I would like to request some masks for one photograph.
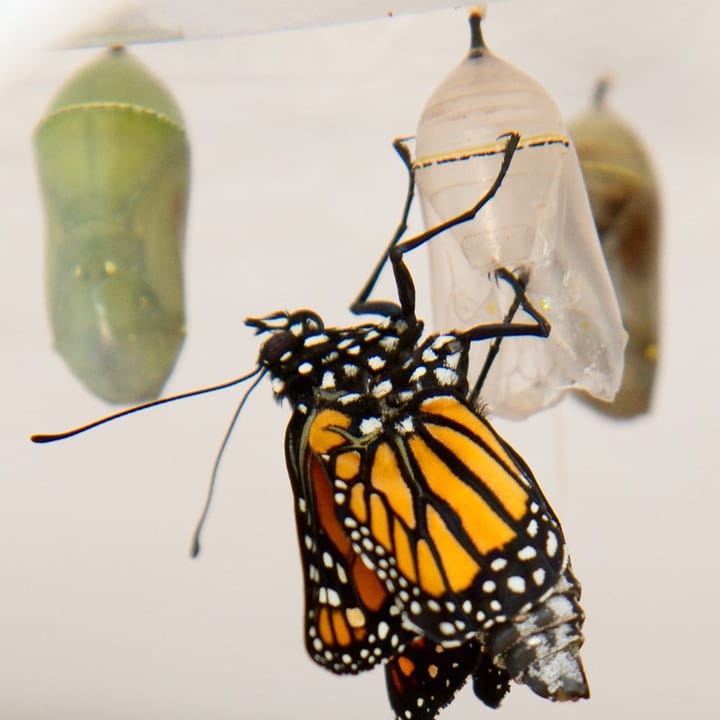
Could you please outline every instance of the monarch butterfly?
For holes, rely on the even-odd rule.
[[[493,412],[504,417],[522,418],[558,401],[569,387],[579,387],[600,398],[612,399],[621,381],[625,335],[613,290],[598,243],[576,154],[555,103],[535,80],[489,52],[481,33],[482,12],[475,10],[470,13],[471,49],[464,61],[447,76],[426,103],[417,130],[415,167],[423,214],[428,227],[458,214],[491,180],[496,157],[503,149],[495,137],[509,129],[521,134],[517,156],[505,182],[508,190],[472,222],[455,228],[430,246],[433,308],[436,327],[451,328],[498,320],[504,303],[496,287],[487,282],[487,273],[499,267],[524,268],[528,275],[527,295],[543,312],[554,329],[549,340],[530,337],[517,340],[498,357],[499,368],[483,386],[483,397]],[[471,354],[471,369],[477,370],[483,358]]]
[[[601,244],[619,300],[625,326],[629,334],[622,385],[614,401],[605,403],[580,395],[597,409],[609,415],[620,417],[630,417],[649,412],[658,357],[659,315],[659,263],[660,229],[658,188],[649,157],[638,137],[606,104],[607,81],[599,81],[592,109],[570,126],[581,164]]]
[[[256,377],[253,387],[269,374],[275,396],[288,401],[293,412],[284,438],[286,462],[291,482],[305,588],[305,641],[313,661],[338,674],[355,674],[385,663],[389,700],[398,719],[433,719],[471,675],[479,699],[497,707],[513,679],[554,700],[574,700],[589,695],[579,654],[584,616],[579,604],[580,587],[572,572],[560,524],[524,461],[494,430],[471,398],[468,352],[475,341],[530,335],[547,338],[551,327],[526,297],[523,279],[504,269],[496,271],[496,281],[507,284],[515,293],[516,305],[504,321],[451,332],[423,336],[423,322],[415,316],[415,287],[403,254],[475,216],[499,191],[520,139],[515,133],[506,138],[502,164],[490,189],[467,212],[403,241],[414,192],[414,171],[407,145],[397,140],[395,146],[409,173],[408,193],[401,221],[388,249],[351,307],[353,312],[380,315],[381,321],[343,328],[327,327],[311,309],[277,313],[245,322],[263,336],[256,370],[230,384]],[[395,276],[399,302],[368,299],[388,257]],[[529,322],[513,320],[518,311],[527,314]]]
[[[73,372],[92,393],[110,402],[135,402],[157,396],[173,367],[185,335],[182,253],[189,187],[189,148],[180,112],[166,87],[122,48],[114,48],[71,78],[59,91],[36,130],[34,137],[38,172],[45,205],[47,258],[46,262],[47,300],[55,346]]]

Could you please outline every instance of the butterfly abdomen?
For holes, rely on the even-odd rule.
[[[553,700],[564,701],[589,697],[589,690],[579,653],[584,640],[581,630],[584,619],[584,614],[579,604],[581,588],[568,566],[550,593],[527,613],[518,615],[512,622],[497,627],[487,635],[487,646],[495,666],[506,670],[515,681],[529,686],[536,694]]]

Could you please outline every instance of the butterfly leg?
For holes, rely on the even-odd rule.
[[[520,136],[516,133],[509,133],[503,157],[503,161],[497,176],[490,188],[474,205],[467,210],[411,238],[400,242],[390,249],[389,254],[394,273],[403,316],[409,319],[415,319],[415,292],[411,274],[404,260],[404,254],[424,244],[433,238],[454,227],[473,220],[477,214],[495,195],[500,188],[509,169],[512,158],[519,142]]]
[[[398,315],[401,311],[400,306],[396,303],[388,301],[368,301],[369,296],[373,290],[392,250],[398,243],[406,231],[409,212],[414,198],[415,186],[414,171],[410,151],[406,142],[407,138],[396,138],[393,142],[393,147],[401,159],[407,171],[408,177],[408,185],[405,202],[400,221],[388,245],[363,288],[349,308],[353,314],[377,314],[385,316]]]
[[[364,288],[351,306],[351,311],[355,314],[369,313],[390,316],[399,314],[411,321],[415,319],[415,289],[411,274],[403,259],[404,254],[424,244],[433,238],[456,226],[473,220],[476,215],[496,194],[503,182],[520,139],[518,133],[509,133],[503,157],[503,161],[497,176],[492,185],[484,195],[469,209],[409,239],[401,240],[407,228],[407,219],[414,195],[415,182],[414,171],[409,150],[404,140],[395,140],[394,146],[404,163],[408,172],[408,190],[401,220],[392,239]],[[374,288],[381,271],[388,257],[391,261],[398,291],[399,305],[385,301],[368,301],[367,299]]]
[[[512,321],[520,307],[535,321],[535,325],[525,325],[515,324],[515,327],[525,327],[525,330],[519,333],[503,332],[488,336],[473,337],[472,340],[493,337],[493,341],[486,357],[481,371],[469,396],[470,402],[474,404],[477,400],[493,362],[498,352],[503,338],[509,334],[534,335],[541,337],[547,337],[550,332],[550,324],[532,304],[525,294],[528,278],[526,274],[521,272],[514,274],[505,268],[501,268],[495,271],[496,279],[503,280],[512,286],[515,296],[501,326],[513,327]],[[478,331],[493,326],[479,326]]]

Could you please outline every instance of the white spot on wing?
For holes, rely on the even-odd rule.
[[[363,435],[369,435],[374,434],[382,430],[382,423],[380,419],[376,417],[370,417],[362,420],[359,427],[360,431]]]
[[[522,548],[517,554],[517,558],[522,561],[526,561],[534,558],[538,555],[536,550],[533,546],[529,545]]]
[[[455,634],[455,626],[449,622],[444,621],[439,623],[438,630],[439,628],[440,633],[446,636],[450,636]]]
[[[514,593],[521,594],[525,592],[526,586],[525,580],[519,576],[512,576],[507,579],[507,586],[510,591]]]
[[[552,531],[548,531],[546,541],[546,552],[549,557],[554,557],[557,551],[558,547],[558,543],[557,536]]]
[[[354,628],[358,628],[364,626],[366,622],[365,616],[362,610],[358,607],[354,607],[346,610],[345,614],[349,625]]]

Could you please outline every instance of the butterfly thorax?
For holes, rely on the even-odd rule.
[[[468,342],[456,334],[429,335],[421,341],[422,323],[408,324],[403,317],[388,318],[380,322],[344,328],[325,328],[320,318],[309,311],[300,310],[290,314],[276,314],[262,320],[251,320],[250,324],[271,335],[260,348],[259,364],[271,374],[273,391],[278,398],[287,398],[293,406],[301,411],[331,402],[348,407],[368,406],[368,411],[383,408],[383,416],[400,410],[425,390],[440,388],[466,397],[467,391],[467,373]]]

